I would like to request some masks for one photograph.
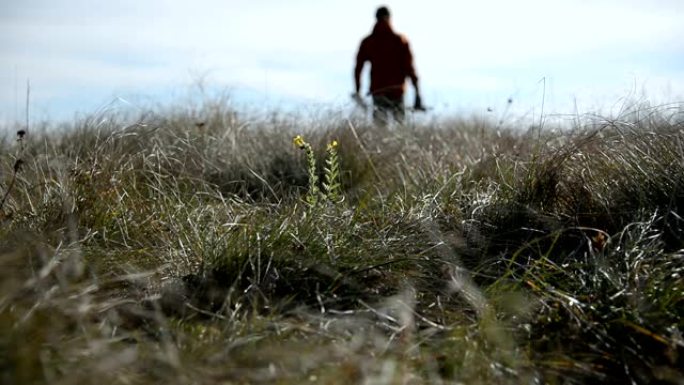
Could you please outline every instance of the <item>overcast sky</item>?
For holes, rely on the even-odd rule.
[[[227,89],[235,101],[260,105],[332,103],[346,103],[353,86],[352,70],[359,41],[372,30],[375,9],[380,3],[358,0],[333,1],[321,0],[129,0],[107,1],[85,0],[3,0],[0,9],[0,123],[22,119],[27,78],[31,84],[31,106],[37,118],[69,119],[77,112],[88,114],[119,98],[135,103],[167,103],[184,96],[189,87],[201,78],[210,89]],[[539,109],[543,94],[548,112],[573,112],[575,101],[582,113],[612,106],[627,98],[646,98],[658,102],[684,100],[684,0],[542,0],[416,1],[388,1],[395,29],[409,37],[426,102],[442,111],[476,111],[490,107],[501,110],[510,96],[519,110]]]

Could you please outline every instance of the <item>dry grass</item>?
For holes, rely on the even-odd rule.
[[[200,108],[142,116],[132,124],[115,115],[88,119],[61,130],[31,131],[20,144],[4,139],[0,159],[0,186],[7,197],[0,214],[0,379],[2,383],[222,384],[263,383],[385,384],[512,383],[682,383],[684,361],[682,217],[684,213],[684,134],[681,116],[664,110],[635,110],[617,120],[587,120],[564,132],[506,129],[475,120],[454,120],[384,132],[359,122],[324,117],[303,127],[295,118],[246,119],[214,102]],[[303,133],[321,159],[330,140],[338,139],[344,201],[311,206],[302,201],[307,189],[306,161],[290,140]],[[11,183],[17,158],[24,162]]]

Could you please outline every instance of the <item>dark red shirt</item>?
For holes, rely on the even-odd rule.
[[[372,34],[362,40],[357,56],[355,73],[356,79],[360,79],[361,72],[366,61],[371,62],[371,71],[370,94],[379,95],[394,99],[402,98],[405,91],[405,80],[408,76],[416,85],[417,77],[414,67],[412,54],[407,39],[393,31],[388,21],[378,21],[373,29]]]

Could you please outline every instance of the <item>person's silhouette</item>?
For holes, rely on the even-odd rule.
[[[390,23],[390,13],[388,8],[383,6],[376,10],[376,23],[371,34],[362,40],[357,56],[354,74],[355,78],[355,98],[360,101],[361,75],[364,66],[367,61],[371,63],[370,82],[370,94],[373,98],[374,110],[373,115],[375,123],[385,125],[388,121],[388,115],[400,122],[404,122],[404,106],[405,80],[409,77],[415,89],[416,100],[414,106],[415,110],[423,110],[418,83],[418,78],[413,63],[413,58],[408,41],[405,37],[394,32]]]

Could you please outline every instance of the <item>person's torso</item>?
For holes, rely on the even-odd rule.
[[[391,31],[383,31],[378,33],[374,33],[365,39],[365,43],[367,46],[368,57],[371,64],[371,93],[376,94],[383,94],[393,96],[399,96],[403,95],[405,79],[407,75],[407,70],[405,67],[407,44],[403,37]]]

